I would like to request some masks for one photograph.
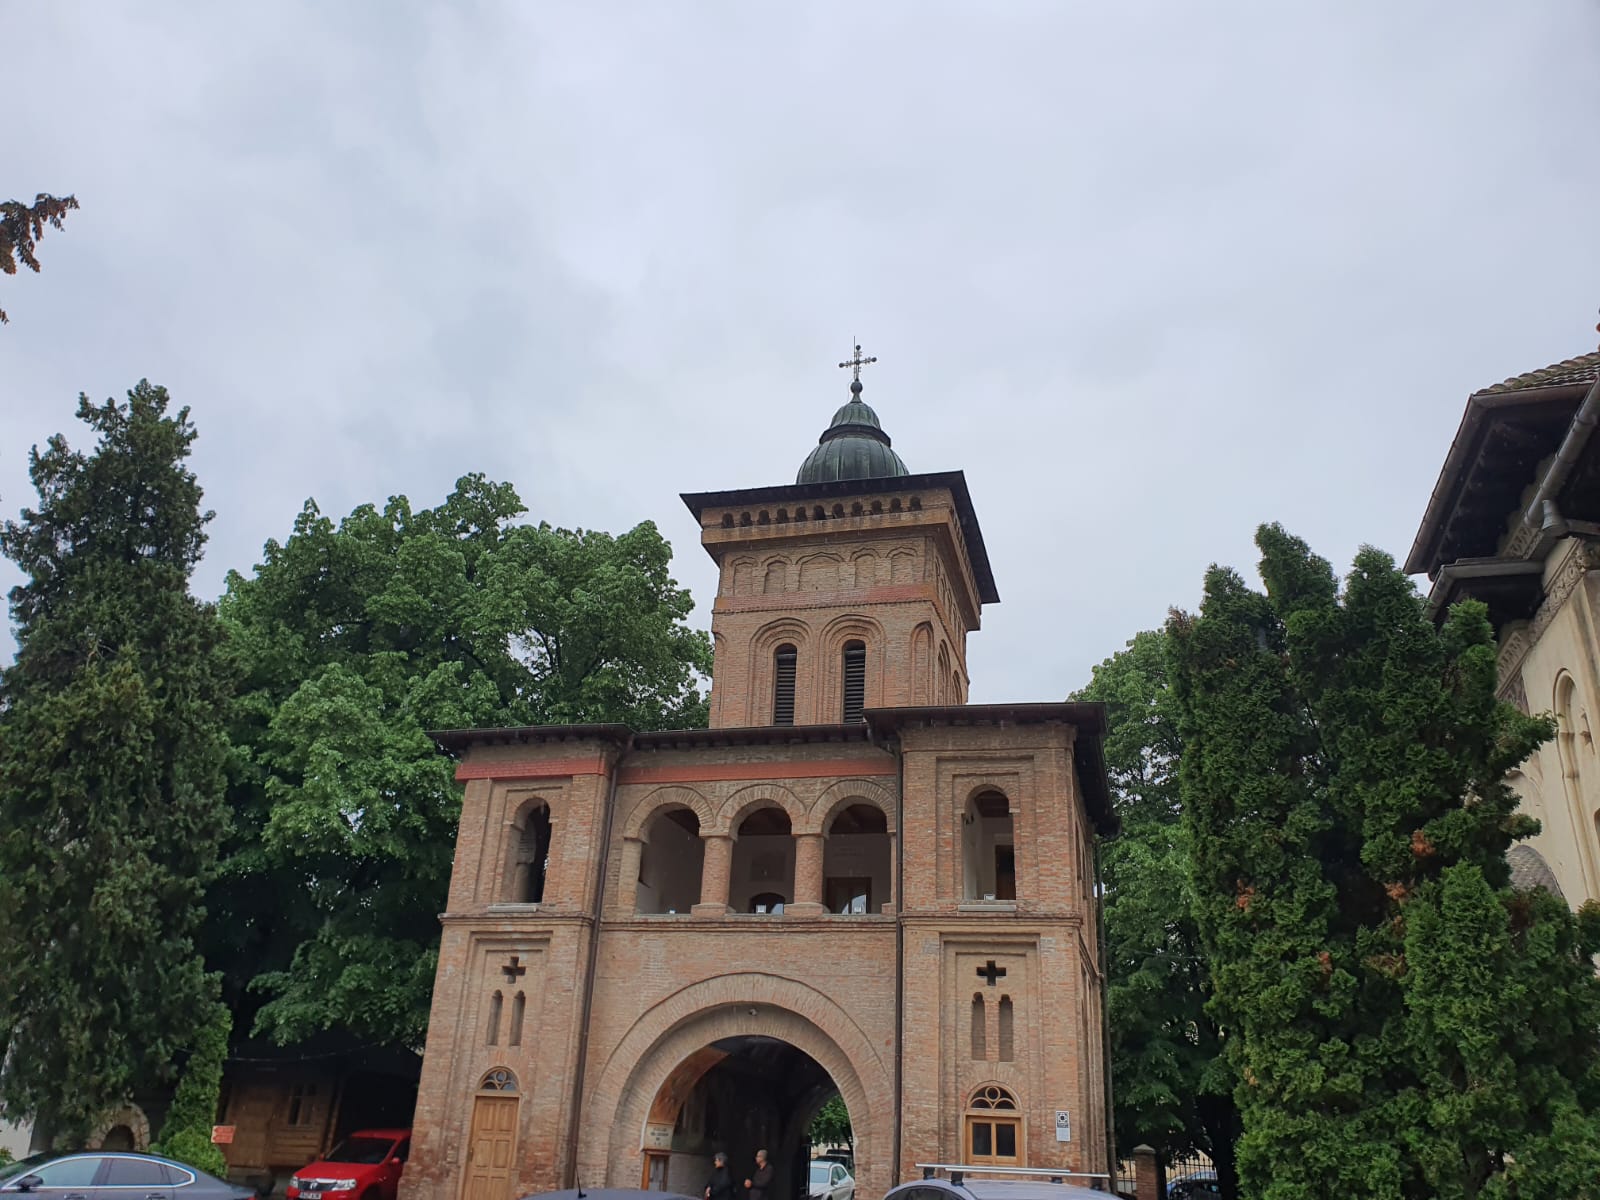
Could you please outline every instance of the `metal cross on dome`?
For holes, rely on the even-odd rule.
[[[878,362],[876,356],[869,356],[863,357],[861,345],[857,342],[854,346],[854,352],[852,358],[837,364],[841,368],[853,368],[853,382],[859,382],[862,366]]]

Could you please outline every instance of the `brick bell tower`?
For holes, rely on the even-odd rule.
[[[856,346],[853,358],[839,365],[853,370],[850,394],[801,466],[794,485],[682,496],[702,527],[702,544],[720,568],[712,623],[714,658],[710,720],[713,728],[848,723],[862,720],[864,709],[965,703],[968,693],[966,636],[980,627],[981,606],[999,599],[962,472],[911,474],[894,449],[874,410],[862,399],[861,367],[874,361]]]

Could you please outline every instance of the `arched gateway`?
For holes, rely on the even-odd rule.
[[[1095,871],[1095,839],[1113,829],[1100,751],[1104,712],[1090,704],[967,705],[966,639],[997,592],[961,473],[910,475],[893,452],[857,382],[794,485],[685,497],[722,576],[711,622],[715,651],[710,729],[644,734],[619,726],[561,726],[439,734],[466,786],[403,1200],[504,1200],[577,1183],[701,1192],[713,1152],[728,1152],[742,1181],[757,1147],[769,1150],[778,1174],[768,1200],[800,1200],[809,1122],[835,1093],[852,1120],[858,1200],[875,1200],[926,1161],[1023,1165],[1097,1174],[1109,1163]]]

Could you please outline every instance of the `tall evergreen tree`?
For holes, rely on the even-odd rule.
[[[1522,814],[1504,776],[1550,734],[1550,725],[1495,700],[1496,645],[1482,605],[1464,601],[1436,629],[1412,587],[1385,554],[1364,548],[1342,592],[1328,564],[1275,525],[1258,532],[1264,596],[1226,569],[1211,569],[1199,618],[1176,614],[1169,626],[1184,751],[1181,778],[1199,928],[1211,964],[1215,1015],[1226,1024],[1243,1125],[1238,1154],[1245,1193],[1266,1200],[1315,1195],[1397,1198],[1587,1196],[1600,1176],[1600,989],[1589,956],[1600,949],[1600,915],[1591,908],[1576,918],[1552,896],[1511,891],[1505,851],[1537,826]]]
[[[1216,1165],[1222,1195],[1231,1199],[1238,1191],[1233,1151],[1239,1124],[1232,1073],[1223,1056],[1223,1032],[1207,1008],[1211,983],[1191,905],[1187,839],[1182,825],[1178,775],[1182,749],[1168,678],[1166,634],[1147,630],[1094,669],[1092,681],[1077,697],[1106,704],[1108,725],[1104,748],[1107,773],[1123,831],[1101,849],[1107,964],[1107,997],[1117,1141],[1121,1148],[1148,1142],[1169,1157],[1204,1151]]]
[[[230,684],[216,652],[222,634],[213,608],[189,595],[188,580],[205,540],[200,486],[186,464],[195,434],[186,408],[169,417],[167,391],[142,381],[123,402],[94,405],[81,396],[77,416],[99,436],[93,452],[73,451],[59,434],[31,456],[31,475],[40,501],[0,529],[0,547],[27,575],[10,597],[18,644],[16,660],[0,674],[0,1028],[11,1035],[0,1085],[9,1112],[33,1113],[60,1138],[81,1135],[97,1115],[143,1086],[166,1079],[214,993],[195,943],[203,893],[227,822],[222,804],[226,747],[222,721]]]

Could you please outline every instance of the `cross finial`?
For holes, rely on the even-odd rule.
[[[878,362],[875,356],[862,356],[862,346],[856,342],[852,358],[837,364],[841,368],[853,368],[853,383],[859,383],[862,366]],[[860,389],[852,388],[853,392]]]

